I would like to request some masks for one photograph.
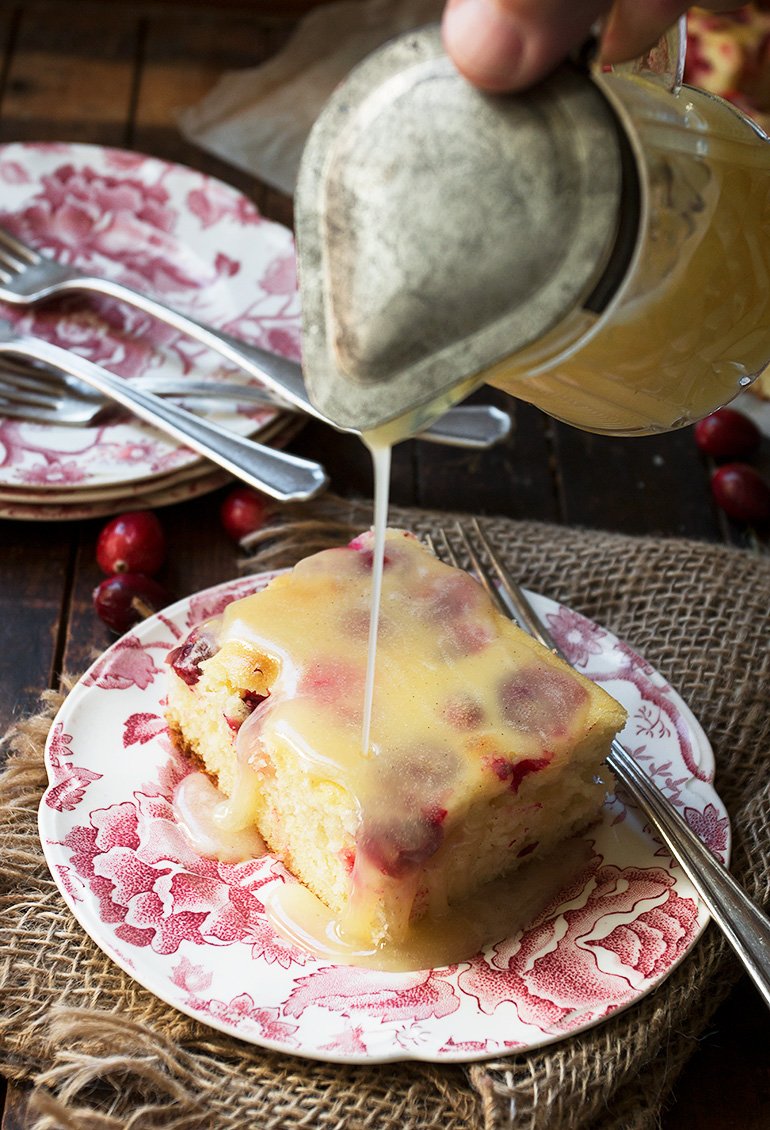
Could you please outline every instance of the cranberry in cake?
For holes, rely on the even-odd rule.
[[[256,594],[231,603],[220,619],[197,629],[169,657],[168,722],[181,748],[201,763],[224,797],[218,819],[232,830],[254,827],[287,868],[331,909],[341,934],[373,946],[401,941],[420,916],[439,916],[489,881],[548,851],[598,816],[610,778],[603,761],[626,713],[614,699],[525,634],[496,610],[481,586],[466,573],[441,563],[410,534],[392,529],[387,533],[369,746],[363,749],[363,715],[372,574],[373,535],[364,533],[347,546],[311,555]]]

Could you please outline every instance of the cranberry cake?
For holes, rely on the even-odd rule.
[[[201,763],[224,797],[218,819],[235,829],[254,825],[284,865],[330,908],[343,935],[373,943],[400,941],[418,916],[443,914],[449,906],[595,820],[604,800],[609,776],[603,761],[626,713],[614,699],[530,638],[497,611],[480,585],[464,572],[441,563],[410,534],[392,530],[387,533],[369,746],[363,749],[362,726],[372,583],[373,535],[365,533],[348,545],[311,555],[256,594],[233,602],[219,619],[195,630],[169,657],[168,722],[181,749]]]

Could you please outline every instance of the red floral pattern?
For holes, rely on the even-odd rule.
[[[72,811],[80,804],[90,783],[101,778],[100,774],[86,768],[76,766],[71,762],[75,755],[71,748],[72,736],[64,733],[62,723],[56,723],[49,738],[48,755],[52,785],[45,794],[45,802],[49,807],[58,811]]]
[[[513,1004],[522,1022],[550,1030],[568,1030],[590,1019],[605,1016],[635,998],[643,982],[670,967],[692,943],[697,929],[697,908],[692,900],[684,900],[671,891],[675,880],[660,868],[620,868],[605,865],[598,855],[574,887],[578,893],[565,911],[563,898],[546,908],[531,928],[520,937],[497,946],[489,964],[475,963],[459,977],[460,987],[477,998],[481,1010],[492,1013],[503,1004]],[[632,916],[607,935],[605,923],[618,915]],[[657,904],[654,910],[643,909],[653,899]],[[565,963],[563,949],[571,956]]]
[[[460,1006],[459,996],[446,978],[448,970],[401,974],[393,973],[378,973],[374,979],[370,970],[343,966],[327,966],[314,973],[296,979],[294,988],[287,999],[284,1010],[288,1016],[300,1017],[311,1005],[347,1015],[360,1013],[373,1016],[382,1021],[426,1019],[432,1017],[443,1018],[457,1011]]]
[[[133,800],[90,812],[88,825],[75,825],[62,842],[71,851],[71,864],[98,900],[101,919],[113,925],[116,937],[138,947],[150,946],[159,954],[176,953],[183,942],[229,944],[249,937],[264,915],[264,906],[256,893],[261,886],[275,879],[264,860],[228,866],[196,855],[175,819],[170,799],[138,793]]]

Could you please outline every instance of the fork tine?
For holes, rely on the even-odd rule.
[[[5,358],[0,364],[0,385],[10,394],[21,388],[28,388],[35,391],[49,390],[61,397],[65,395],[80,400],[95,403],[102,403],[103,399],[99,393],[66,374],[56,372],[34,362]]]
[[[32,264],[23,263],[19,260],[12,259],[7,252],[0,248],[0,277],[4,283],[9,284],[15,276],[21,273]]]
[[[94,422],[112,406],[106,406],[101,396],[94,391],[81,396],[77,388],[71,388],[56,372],[28,363],[7,359],[0,368],[0,416],[48,424],[88,426]]]
[[[55,407],[60,399],[53,391],[42,387],[37,388],[32,384],[17,387],[0,381],[0,401],[6,404],[30,405]]]
[[[111,407],[96,403],[88,403],[66,395],[57,399],[53,396],[36,394],[25,391],[11,393],[6,396],[0,388],[0,418],[11,418],[59,426],[89,426],[95,424],[102,415],[106,415]]]
[[[461,523],[457,521],[455,531],[460,540],[478,579],[492,600],[502,613],[508,617],[510,610],[501,597],[498,589],[491,577],[488,570],[470,541]],[[436,556],[457,568],[461,567],[458,556],[445,528],[440,526],[438,533],[441,542],[437,548],[430,534],[426,539],[427,543]]]
[[[457,522],[456,531],[470,560],[475,573],[493,602],[504,615],[508,616],[509,610],[483,561],[473,545],[461,523]]]
[[[53,408],[49,406],[37,406],[29,404],[13,403],[7,403],[0,396],[0,418],[18,419],[32,423],[53,424],[68,423],[58,419]]]
[[[6,400],[20,403],[55,404],[70,398],[70,392],[62,382],[58,380],[55,374],[41,370],[37,372],[28,366],[26,370],[19,366],[3,364],[0,368],[0,394]]]
[[[2,248],[17,260],[20,266],[35,264],[41,261],[42,256],[32,248],[22,242],[1,226],[0,227],[0,248]]]
[[[446,529],[442,527],[439,532],[441,541],[440,549],[440,553],[448,562],[448,563],[456,568],[460,568],[460,562],[453,546],[448,537]]]
[[[519,584],[495,551],[477,519],[473,518],[472,523],[474,532],[486,554],[500,582],[508,604],[504,611],[511,611],[521,626],[551,651],[559,652],[557,644],[535,612]]]
[[[34,370],[30,367],[19,366],[3,363],[0,369],[0,385],[10,392],[26,389],[54,392],[62,389],[63,383],[52,373],[41,370]]]
[[[0,278],[5,285],[7,286],[11,284],[15,276],[19,273],[19,269],[4,263],[2,259],[0,259]]]

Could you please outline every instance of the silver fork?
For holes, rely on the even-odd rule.
[[[204,345],[264,384],[280,401],[337,427],[313,405],[307,395],[301,369],[297,363],[255,346],[248,345],[226,333],[201,323],[122,283],[71,268],[36,251],[4,229],[0,227],[0,299],[19,306],[33,305],[58,295],[76,292],[97,293],[128,303]],[[451,409],[422,432],[421,439],[468,448],[485,448],[503,439],[510,433],[511,421],[507,414],[491,406],[478,405]]]
[[[0,368],[0,415],[58,425],[86,426],[96,423],[115,410],[116,405],[96,390],[67,373],[7,359]],[[203,401],[210,409],[212,402],[253,403],[260,406],[278,408],[276,398],[252,386],[241,386],[224,382],[201,381],[141,375],[126,382],[131,388],[182,401]],[[280,409],[282,417],[287,412]]]
[[[105,397],[115,401],[133,413],[214,462],[239,479],[281,501],[302,501],[314,496],[327,484],[327,476],[320,464],[265,446],[193,414],[150,393],[132,388],[130,384],[89,361],[48,342],[26,335],[16,334],[11,326],[0,321],[0,357],[21,358],[47,366],[82,381]]]
[[[614,740],[607,762],[666,845],[692,883],[757,987],[766,1004],[770,1007],[770,919],[751,899],[725,868],[721,866],[630,753],[618,740]],[[491,545],[477,520],[472,520],[474,541],[459,522],[455,530],[477,576],[498,608],[551,651],[568,661],[538,616],[523,590]],[[435,553],[455,566],[460,563],[447,533],[442,528],[440,545],[430,542]]]
[[[106,399],[100,393],[65,374],[38,366],[18,364],[6,360],[0,368],[0,417],[19,419],[42,424],[84,427],[105,422],[121,410],[119,405]],[[192,411],[202,408],[208,413],[214,404],[242,399],[233,395],[221,398],[210,390],[207,382],[191,382],[192,388],[180,393],[181,383],[172,377],[167,388],[162,384],[157,392],[156,377],[131,379],[131,387],[173,399]],[[266,436],[274,430],[280,430],[290,416],[296,422],[300,414],[280,409],[274,420],[260,428],[260,442],[266,442]],[[253,402],[263,406],[277,408],[273,399],[255,397]]]
[[[33,419],[38,422],[84,426],[97,422],[111,406],[98,392],[71,376],[19,361],[6,360],[0,371],[0,416]],[[186,402],[203,401],[210,410],[212,403],[224,401],[278,408],[284,413],[291,412],[301,416],[299,410],[282,402],[270,391],[251,385],[234,382],[148,374],[130,378],[130,387]],[[491,406],[473,405],[454,408],[417,438],[464,448],[488,448],[509,431],[510,419]]]

